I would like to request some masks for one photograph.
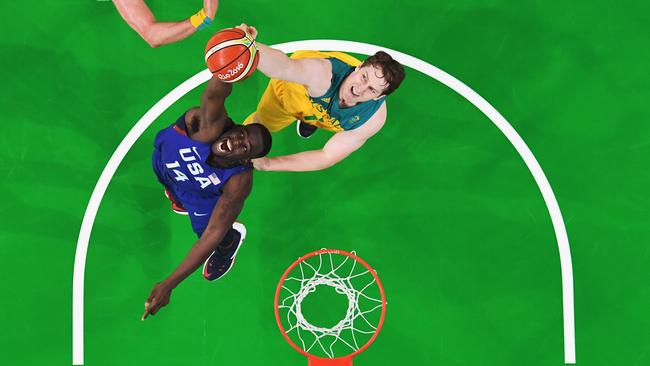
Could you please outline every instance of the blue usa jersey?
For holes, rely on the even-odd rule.
[[[158,179],[180,202],[187,211],[192,222],[193,230],[199,235],[205,230],[213,209],[222,193],[222,189],[227,180],[234,175],[251,169],[251,165],[243,165],[225,169],[213,167],[204,162],[211,150],[211,144],[193,140],[187,136],[183,114],[176,123],[160,131],[155,138],[152,165]]]

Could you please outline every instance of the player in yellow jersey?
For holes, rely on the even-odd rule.
[[[290,58],[280,51],[257,42],[260,56],[258,70],[272,79],[260,101],[255,113],[251,114],[244,123],[262,123],[272,132],[283,129],[298,120],[299,135],[306,137],[318,128],[335,132],[322,149],[302,152],[290,155],[263,158],[252,160],[256,169],[271,171],[311,171],[325,169],[344,159],[359,148],[384,125],[387,114],[385,97],[398,88],[405,76],[403,67],[388,54],[381,51],[362,62],[349,55],[339,52],[300,51],[293,54]],[[238,27],[256,37],[257,29],[243,24]]]

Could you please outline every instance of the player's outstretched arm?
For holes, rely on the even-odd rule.
[[[281,51],[255,41],[259,52],[259,60],[257,69],[270,78],[301,84],[306,86],[310,95],[317,96],[323,95],[327,90],[331,83],[331,63],[324,59],[317,58],[291,59]],[[251,35],[256,39],[258,30],[245,24],[241,24],[238,28],[243,30]]]
[[[328,168],[334,165],[344,159],[352,153],[357,150],[384,125],[386,117],[386,104],[384,102],[374,115],[362,126],[354,130],[339,132],[334,134],[328,141],[322,149],[318,150],[307,151],[295,154],[268,158],[253,159],[255,169],[269,171],[291,171],[295,172],[320,170]]]
[[[154,48],[181,40],[201,29],[210,25],[216,14],[218,6],[218,0],[204,0],[204,8],[196,14],[186,20],[177,22],[157,22],[152,12],[143,0],[113,0],[118,11],[122,17],[150,46]]]
[[[201,99],[201,116],[203,121],[209,123],[213,123],[218,120],[223,118],[226,114],[225,105],[225,99],[232,93],[232,83],[226,83],[220,80],[215,75],[209,80]]]
[[[188,254],[171,275],[154,287],[146,301],[142,321],[150,315],[154,315],[163,307],[168,304],[173,289],[199,267],[217,247],[243,208],[244,202],[252,188],[252,171],[249,170],[231,177],[224,186],[223,193],[212,212],[207,228],[199,239],[193,246]]]

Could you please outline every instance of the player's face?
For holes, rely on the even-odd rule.
[[[388,85],[386,81],[383,77],[381,69],[371,65],[367,65],[363,67],[358,67],[342,82],[339,94],[339,99],[341,107],[350,106],[373,99],[376,100],[382,97],[382,93]]]
[[[227,166],[241,164],[260,154],[262,147],[262,140],[260,130],[241,125],[237,125],[228,131],[220,136],[211,146],[211,153],[222,166]]]

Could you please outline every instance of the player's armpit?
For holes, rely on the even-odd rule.
[[[361,127],[350,131],[358,134],[359,138],[367,139],[366,140],[374,135],[382,128],[385,123],[387,116],[387,108],[385,100],[374,114],[370,117],[368,121],[364,123]]]
[[[290,59],[292,62],[292,71],[286,76],[289,78],[284,80],[304,85],[307,88],[310,95],[315,97],[319,97],[326,93],[331,84],[332,72],[332,66],[330,62],[324,59],[318,58],[307,58],[303,59]]]

